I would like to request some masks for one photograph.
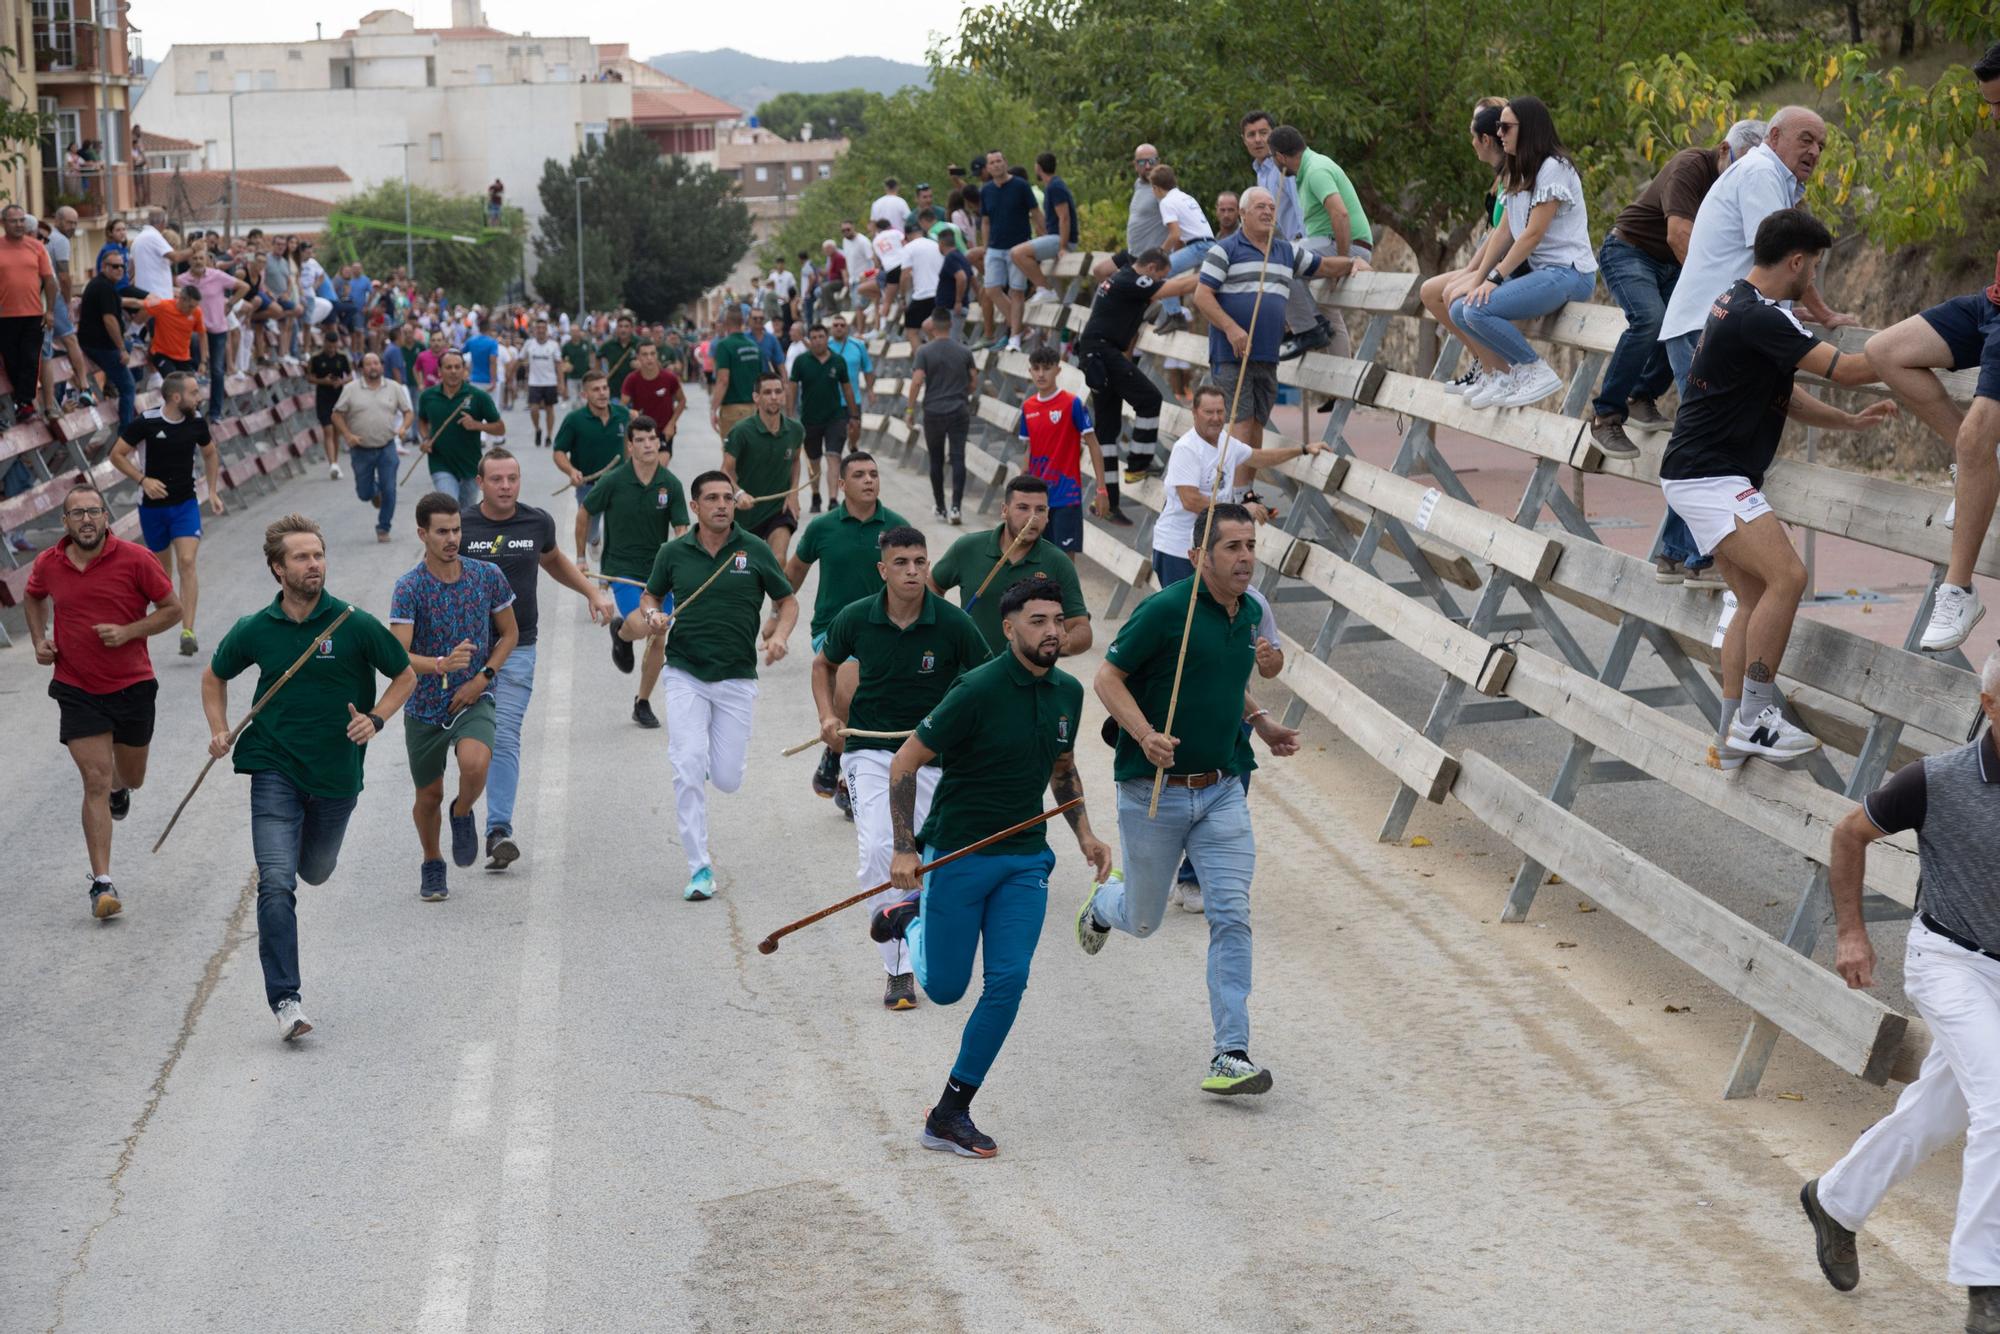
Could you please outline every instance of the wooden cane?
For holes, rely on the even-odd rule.
[[[618,464],[619,460],[615,460],[603,468],[575,482],[567,482],[552,493],[552,497],[559,497],[572,488],[590,484],[602,477]]]
[[[325,631],[318,633],[300,656],[254,704],[242,721],[227,736],[231,749],[239,736],[275,694],[299,671],[318,649],[320,644],[331,636],[355,610],[351,604],[342,611]],[[152,848],[153,854],[158,852],[210,770],[220,757],[211,755],[194,782],[173,813],[167,825]]]
[[[416,470],[419,462],[428,455],[425,447],[433,445],[436,440],[465,410],[470,405],[471,399],[469,394],[465,401],[460,404],[447,418],[420,446],[418,454],[399,482],[399,487],[407,483]]]
[[[1016,537],[978,586],[971,598],[966,601],[962,609],[969,611],[997,575],[1011,560],[1024,541],[1029,540],[1031,529],[1025,529]],[[1039,531],[1035,531],[1035,536],[1039,538]]]
[[[837,733],[843,737],[858,737],[876,739],[903,739],[912,735],[914,729],[899,731],[880,731],[848,728],[842,727]],[[823,738],[816,734],[812,738],[781,751],[782,756],[789,757],[799,754],[823,742]]]
[[[811,483],[801,482],[795,486],[784,491],[769,495],[752,497],[747,505],[752,506],[770,501],[788,498]]]
[[[602,583],[627,585],[643,589],[647,587],[647,581],[639,580],[616,576],[601,574],[590,574],[589,578]]]
[[[1203,510],[1203,525],[1194,549],[1205,556],[1223,473],[1229,453],[1230,429],[1234,424],[1250,362],[1239,362],[1237,380],[1222,438],[1218,445],[1218,457],[1207,504]],[[1171,736],[1196,602],[1202,583],[1198,565],[1191,585],[1166,716],[1161,732]],[[1246,342],[1246,354],[1254,342],[1256,321],[1264,294],[1264,281],[1275,240],[1274,236],[1267,241],[1260,267],[1257,291],[1253,304]],[[1148,820],[1155,818],[1167,771],[1166,766],[1157,766],[1148,808]]]
[[[1077,796],[1055,807],[919,867],[916,874],[921,875],[1066,813],[1082,804],[1084,797]],[[759,952],[767,955],[776,952],[780,938],[866,900],[892,887],[893,881],[884,882],[780,928],[763,939],[757,946]]]

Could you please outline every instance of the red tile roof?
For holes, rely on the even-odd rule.
[[[635,87],[632,94],[634,124],[665,121],[713,121],[738,119],[745,113],[740,109],[700,90],[672,91]]]
[[[176,153],[200,151],[202,146],[196,142],[162,134],[141,130],[139,136],[141,145],[147,153]]]
[[[334,165],[299,166],[253,169],[238,169],[239,182],[249,181],[268,186],[337,183],[349,183],[353,179],[344,169]]]
[[[327,218],[334,206],[324,201],[274,188],[249,179],[250,173],[238,172],[235,218],[240,222],[292,221]],[[170,212],[185,212],[205,219],[212,215],[219,217],[228,204],[229,173],[216,171],[177,172],[166,178],[164,186],[156,180],[154,190],[166,190]]]

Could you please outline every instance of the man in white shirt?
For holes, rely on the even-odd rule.
[[[1152,535],[1152,566],[1162,588],[1194,573],[1189,553],[1196,544],[1198,519],[1213,494],[1220,503],[1245,503],[1259,523],[1269,520],[1271,511],[1256,502],[1252,487],[1255,471],[1325,450],[1325,443],[1315,440],[1298,447],[1254,448],[1230,435],[1227,440],[1228,457],[1223,466],[1220,493],[1215,492],[1218,452],[1222,447],[1229,404],[1224,392],[1214,385],[1204,385],[1195,392],[1192,409],[1195,425],[1171,449],[1164,478],[1164,502]]]
[[[875,227],[874,250],[877,257],[878,309],[878,327],[886,327],[887,320],[900,292],[901,272],[904,248],[902,223],[892,223],[886,219],[877,218],[873,223]]]
[[[848,265],[847,282],[851,309],[861,310],[866,299],[861,290],[865,276],[875,265],[874,252],[868,240],[858,235],[853,223],[842,221],[841,228],[840,250]]]
[[[905,229],[908,216],[911,210],[910,204],[900,196],[898,180],[892,177],[884,181],[884,193],[871,204],[870,217],[871,223],[887,220],[899,236]]]
[[[555,417],[562,363],[561,344],[551,336],[547,317],[538,317],[534,322],[532,336],[521,352],[526,364],[527,404],[535,432],[535,445],[552,444],[556,426]]]
[[[943,259],[940,247],[927,233],[936,220],[929,209],[919,212],[917,230],[906,239],[903,247],[901,289],[905,304],[904,327],[913,350],[924,342],[925,324],[934,309]]]
[[[136,291],[125,293],[129,296],[151,295],[167,299],[173,296],[173,263],[185,256],[174,250],[161,231],[168,221],[164,210],[156,208],[148,211],[146,224],[130,242],[132,265],[131,282]]]

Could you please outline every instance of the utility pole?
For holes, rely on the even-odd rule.
[[[575,190],[575,241],[577,256],[578,299],[577,303],[579,320],[588,312],[584,291],[584,264],[581,189],[584,184],[591,183],[592,178],[584,176],[573,177]]]
[[[237,202],[237,157],[234,108],[236,98],[242,94],[239,90],[228,93],[228,112],[230,143],[230,162],[224,233],[233,242],[235,238],[234,225]]]
[[[401,148],[403,155],[403,170],[405,185],[405,224],[406,278],[413,283],[415,279],[412,222],[410,164],[409,152],[415,141],[403,141],[382,146]]]

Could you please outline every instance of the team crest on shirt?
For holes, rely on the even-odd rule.
[[[658,489],[656,496],[656,508],[663,510],[670,508],[671,494],[667,488],[663,487]]]
[[[748,572],[749,562],[747,552],[737,552],[733,559],[733,570],[738,573]]]
[[[1062,715],[1058,717],[1057,728],[1058,741],[1067,742],[1070,738],[1071,718],[1067,715]]]
[[[330,636],[320,641],[317,656],[324,659],[329,659],[333,657],[334,649],[334,639]]]
[[[1051,425],[1060,425],[1063,415],[1063,410],[1059,408],[1053,410],[1048,413],[1048,417]]]
[[[930,674],[934,672],[936,667],[936,656],[934,652],[926,650],[921,656],[919,666],[919,674]]]

